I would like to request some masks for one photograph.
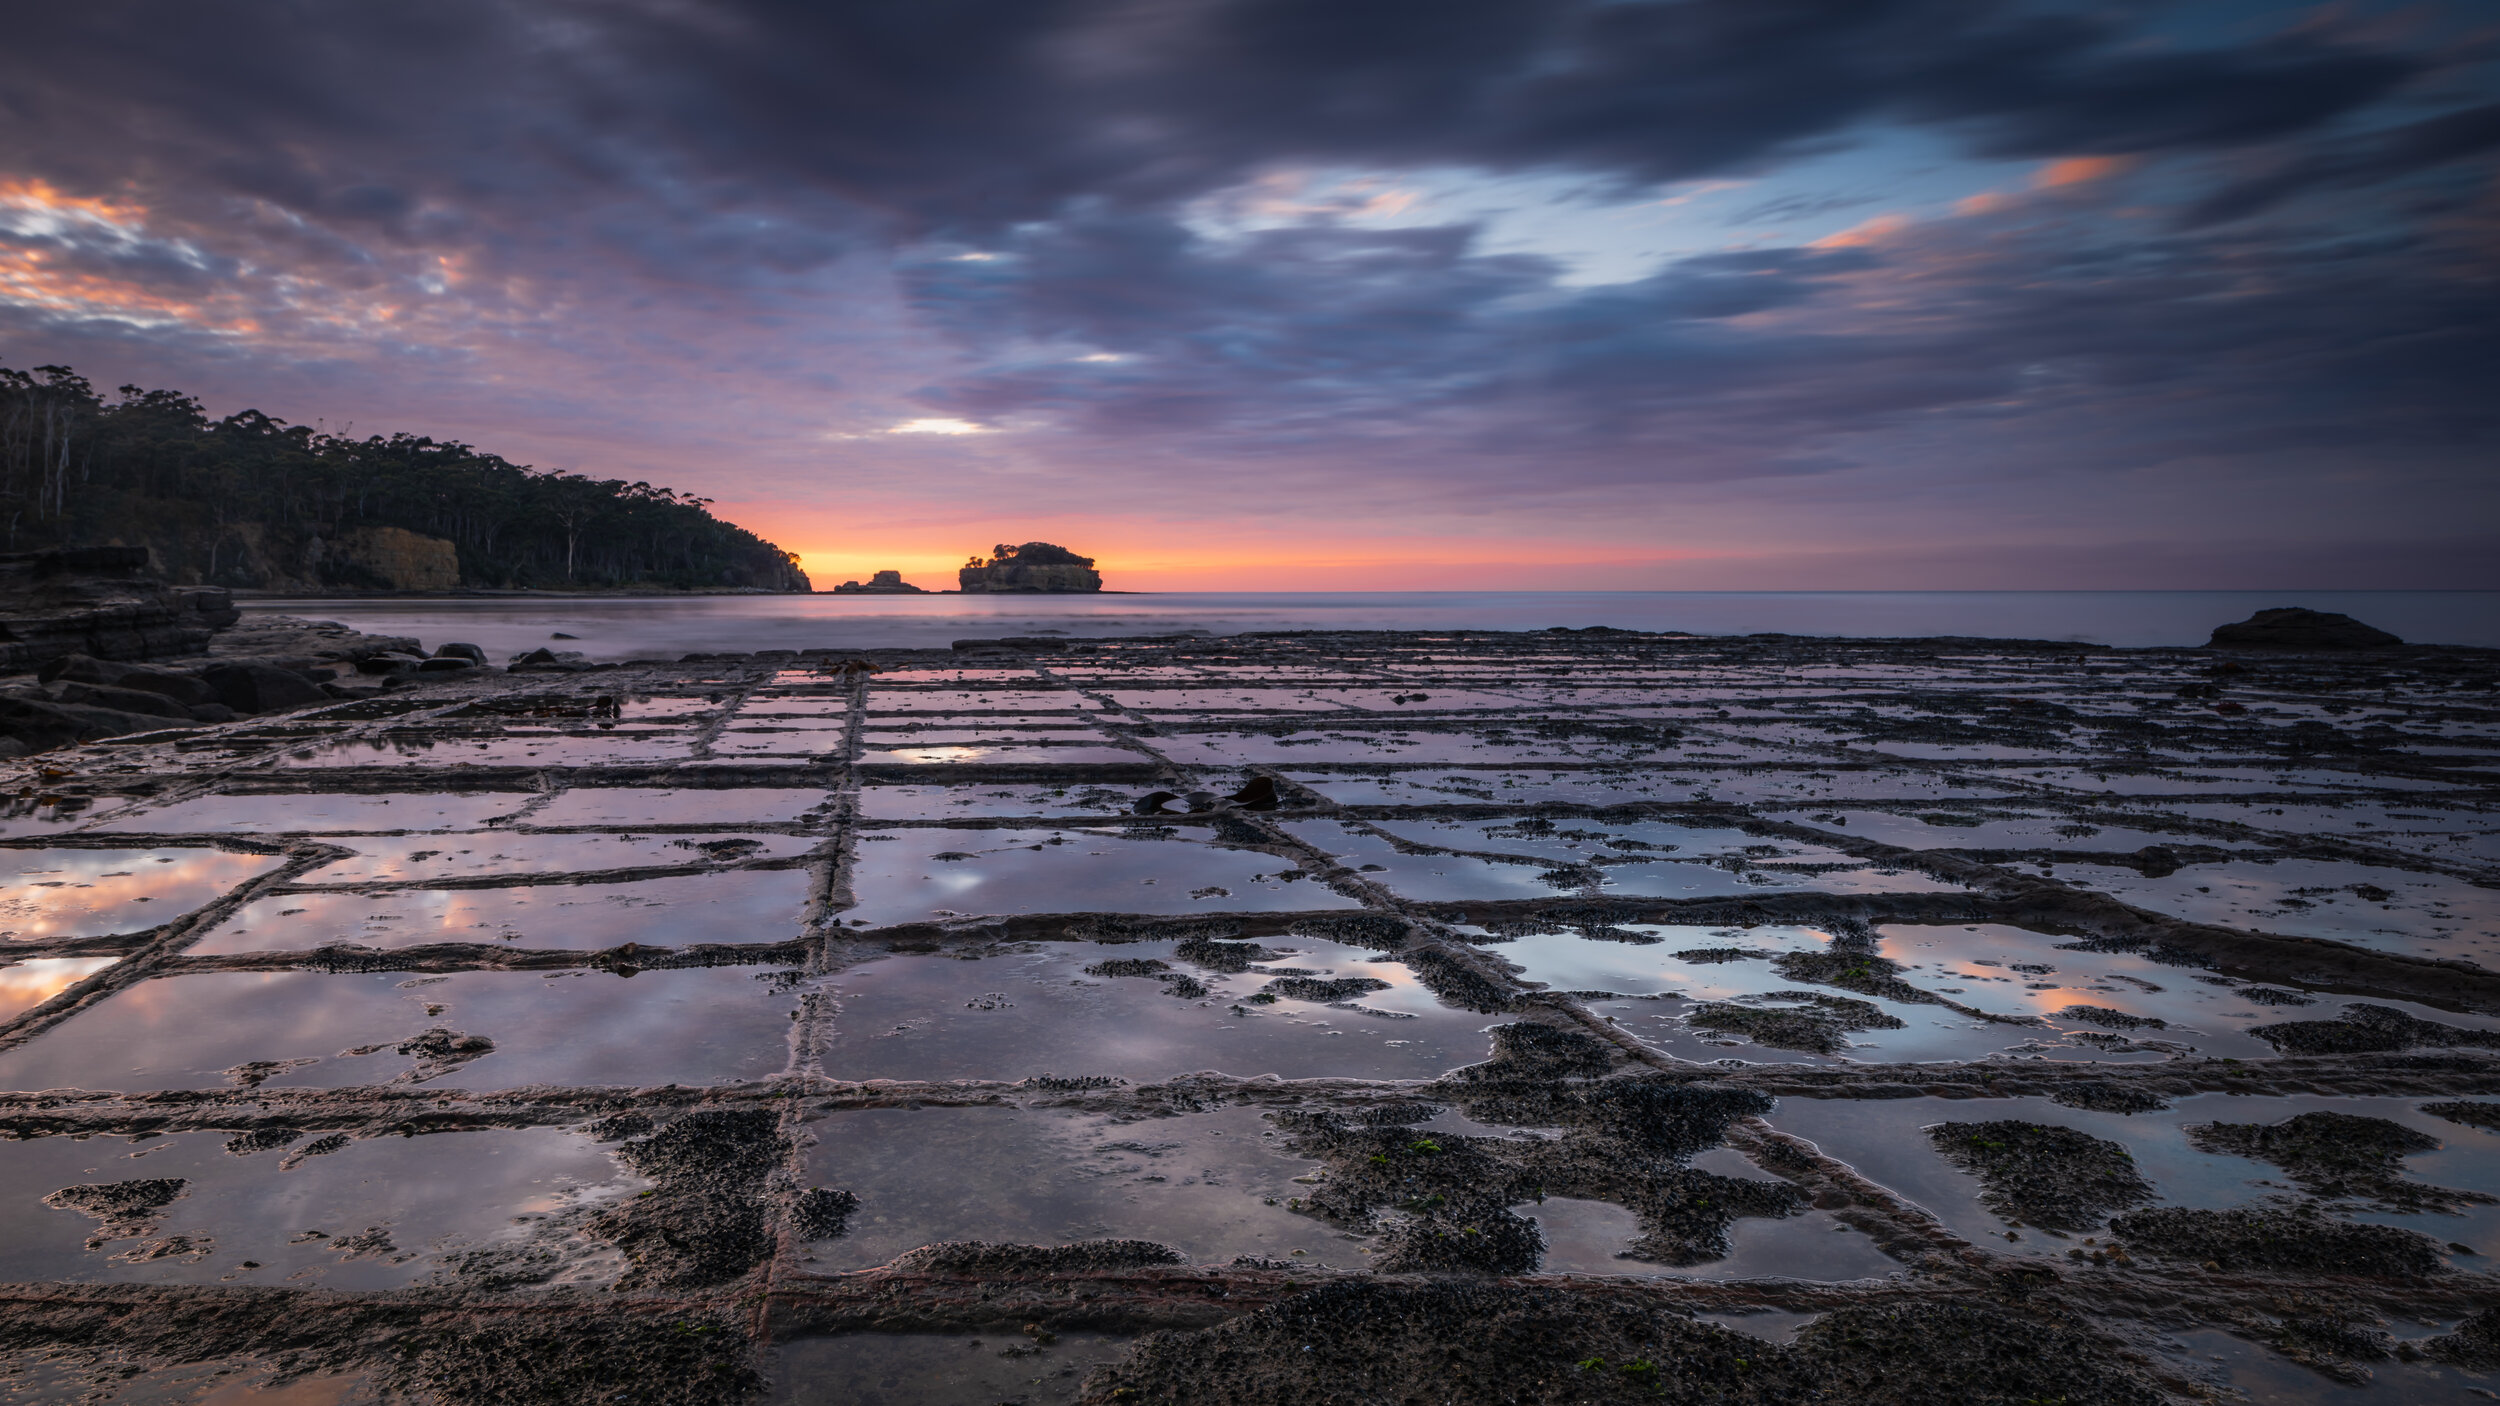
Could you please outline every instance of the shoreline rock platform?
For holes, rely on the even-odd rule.
[[[0,760],[0,859],[17,867],[0,919],[0,1369],[25,1393],[305,1390],[352,1401],[743,1403],[870,1382],[903,1399],[1117,1402],[2208,1402],[2256,1367],[2435,1400],[2500,1370],[2500,1289],[2476,1165],[2500,1120],[2500,652],[2420,646],[2116,650],[2047,642],[1435,631],[959,641],[957,648],[414,668],[383,691]],[[226,658],[317,662],[364,647],[318,624],[239,632],[169,673],[205,682]],[[145,693],[145,668],[87,657],[50,682]]]

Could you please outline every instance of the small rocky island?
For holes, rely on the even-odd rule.
[[[959,572],[959,587],[963,593],[1057,593],[1098,592],[1103,589],[1101,574],[1094,569],[1094,559],[1078,555],[1056,545],[1042,542],[1030,542],[1019,545],[996,544],[990,557],[973,556]]]
[[[847,581],[833,588],[834,593],[926,594],[925,589],[902,581],[899,570],[882,570],[874,573],[869,582],[864,584],[856,580]]]

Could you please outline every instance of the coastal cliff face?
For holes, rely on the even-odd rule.
[[[1079,556],[1053,544],[1035,542],[1014,546],[999,544],[990,558],[973,557],[959,572],[959,587],[963,593],[1061,593],[1102,591],[1102,579],[1091,558]]]
[[[326,543],[316,537],[306,544],[305,558],[316,569],[330,561],[381,581],[385,590],[450,590],[460,585],[460,564],[454,542],[390,526],[355,528]]]

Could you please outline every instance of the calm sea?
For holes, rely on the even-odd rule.
[[[497,660],[547,644],[594,659],[671,658],[690,652],[794,648],[944,647],[956,639],[1013,635],[1107,636],[1198,631],[1216,635],[1282,630],[1619,628],[1724,635],[1770,632],[1851,637],[1965,636],[2059,640],[2121,646],[2201,645],[2213,627],[2271,606],[2296,605],[2345,613],[2414,642],[2500,647],[2500,592],[2247,592],[1548,592],[1215,593],[1055,596],[876,595],[258,600],[246,610],[333,619],[371,633],[414,635],[431,647],[450,640],[480,644]]]

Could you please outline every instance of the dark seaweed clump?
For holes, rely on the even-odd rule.
[[[1409,952],[1404,958],[1406,965],[1415,972],[1423,985],[1441,1000],[1465,1010],[1482,1013],[1502,1013],[1512,1008],[1512,993],[1486,976],[1467,961],[1440,949],[1425,947]]]
[[[2362,1003],[2346,1004],[2340,1017],[2332,1020],[2289,1021],[2254,1027],[2249,1032],[2288,1054],[2345,1054],[2395,1051],[2420,1046],[2446,1047],[2465,1046],[2500,1047],[2500,1034],[2419,1019],[2397,1009]]]
[[[2438,1243],[2417,1232],[2393,1227],[2345,1222],[2326,1217],[2312,1204],[2288,1209],[2204,1209],[2161,1207],[2131,1212],[2112,1221],[2111,1228],[2130,1248],[2160,1257],[2218,1264],[2227,1270],[2251,1269],[2410,1277],[2434,1273],[2443,1268]]]
[[[2393,1339],[2386,1333],[2333,1312],[2289,1315],[2274,1324],[2263,1340],[2281,1356],[2348,1386],[2367,1385],[2372,1373],[2357,1364],[2384,1360],[2392,1355]]]
[[[1385,914],[1364,912],[1295,916],[1290,929],[1291,933],[1386,951],[1394,951],[1404,946],[1412,931],[1406,920]]]
[[[1786,979],[1914,1004],[1949,1005],[1943,998],[1899,979],[1899,964],[1872,953],[1840,949],[1827,951],[1782,953],[1773,959],[1773,965]]]
[[[1439,1207],[1393,1224],[1382,1234],[1378,1268],[1391,1273],[1479,1272],[1496,1274],[1529,1272],[1538,1267],[1546,1244],[1539,1225],[1502,1207],[1481,1203],[1466,1207]]]
[[[2446,1101],[2421,1105],[2419,1111],[2459,1124],[2500,1131],[2500,1103],[2468,1101]]]
[[[1603,1075],[1611,1067],[1615,1050],[1606,1042],[1586,1032],[1531,1022],[1519,1022],[1492,1027],[1493,1059],[1458,1070],[1458,1077],[1473,1082],[1528,1080]]]
[[[2465,1204],[2487,1203],[2494,1199],[2484,1194],[2435,1187],[2403,1179],[2403,1159],[2411,1153],[2437,1150],[2439,1139],[2386,1119],[2327,1111],[2302,1113],[2275,1125],[2216,1123],[2188,1127],[2188,1137],[2199,1150],[2263,1160],[2285,1170],[2300,1188],[2313,1196],[2362,1198],[2399,1211],[2439,1210],[2453,1212]]]
[[[419,1397],[492,1406],[573,1406],[586,1402],[632,1402],[642,1406],[712,1406],[749,1399],[763,1388],[746,1331],[733,1316],[681,1309],[660,1315],[566,1314],[511,1314],[473,1321],[438,1333],[421,1329],[393,1343],[397,1357],[386,1370],[386,1385]]]
[[[2060,1105],[2084,1110],[2128,1114],[2164,1109],[2170,1106],[2165,1098],[2139,1084],[2111,1079],[2064,1081],[2051,1091],[2050,1098]]]
[[[1628,1143],[1665,1156],[1683,1158],[1722,1144],[1728,1125],[1747,1117],[1758,1117],[1771,1111],[1776,1101],[1757,1090],[1717,1084],[1674,1084],[1644,1079],[1626,1079],[1600,1084],[1586,1093],[1582,1103],[1601,1130]]]
[[[45,1204],[58,1208],[79,1211],[99,1219],[120,1218],[161,1208],[180,1197],[188,1183],[183,1178],[146,1178],[114,1183],[82,1185],[61,1188],[43,1198]]]
[[[617,1244],[634,1266],[619,1282],[621,1287],[700,1287],[738,1278],[768,1258],[776,1247],[763,1194],[765,1183],[790,1150],[773,1113],[761,1110],[693,1112],[640,1139],[622,1144],[616,1155],[626,1166],[656,1181],[653,1189],[590,1222],[593,1232]]]
[[[1168,963],[1155,959],[1131,958],[1117,958],[1097,962],[1082,969],[1088,975],[1110,978],[1153,977],[1172,970]]]
[[[2130,1030],[2142,1028],[2167,1029],[2167,1022],[2157,1018],[2137,1016],[2110,1008],[2087,1005],[2069,1005],[2058,1013],[2061,1018],[2092,1024],[2111,1030]]]
[[[1097,962],[1082,969],[1089,975],[1107,978],[1153,978],[1162,982],[1167,994],[1186,999],[1197,999],[1210,994],[1210,988],[1190,975],[1173,970],[1168,963],[1157,959],[1135,958],[1114,958]]]
[[[1805,1193],[1785,1182],[1726,1177],[1682,1165],[1694,1153],[1720,1144],[1730,1122],[1770,1110],[1771,1099],[1749,1089],[1622,1078],[1549,1093],[1535,1115],[1566,1126],[1560,1138],[1471,1137],[1353,1121],[1341,1115],[1292,1112],[1276,1115],[1297,1153],[1324,1161],[1328,1175],[1295,1207],[1361,1233],[1382,1234],[1382,1270],[1524,1272],[1537,1267],[1543,1244],[1527,1203],[1563,1196],[1614,1202],[1638,1216],[1642,1234],[1625,1251],[1631,1257],[1678,1266],[1706,1262],[1728,1254],[1728,1229],[1737,1218],[1794,1216],[1806,1209]],[[1476,1117],[1510,1109],[1508,1094],[1480,1101],[1471,1086],[1463,1101]]]
[[[2486,1308],[2465,1319],[2450,1333],[2432,1338],[2416,1345],[2425,1357],[2470,1370],[2487,1371],[2500,1368],[2500,1308]]]
[[[817,1187],[802,1191],[792,1202],[791,1219],[794,1231],[801,1239],[820,1240],[837,1238],[847,1230],[849,1217],[860,1205],[856,1193],[831,1188]]]
[[[146,1178],[113,1183],[77,1185],[59,1189],[43,1197],[44,1205],[84,1213],[99,1223],[86,1242],[86,1249],[99,1249],[113,1240],[136,1238],[151,1234],[156,1227],[159,1211],[184,1195],[188,1182],[181,1178]]]
[[[1301,976],[1287,976],[1270,981],[1260,993],[1282,998],[1318,1003],[1344,1002],[1376,990],[1389,989],[1391,983],[1370,977],[1324,978]]]
[[[1183,1256],[1165,1244],[1133,1239],[1105,1239],[1046,1246],[970,1241],[944,1242],[909,1250],[891,1262],[894,1268],[953,1275],[1028,1275],[1087,1272],[1181,1263]]]
[[[1848,1048],[1847,1031],[1902,1028],[1904,1022],[1866,1001],[1799,991],[1774,992],[1759,999],[1795,1003],[1782,1006],[1753,1005],[1725,1002],[1705,1004],[1692,1012],[1686,1020],[1695,1028],[1739,1036],[1764,1047],[1831,1055]]]
[[[1327,1285],[1209,1329],[1147,1335],[1122,1360],[1095,1370],[1083,1384],[1083,1403],[1188,1403],[1192,1406],[1306,1406],[1317,1402],[1693,1403],[1748,1403],[1789,1397],[1805,1383],[1783,1363],[1784,1350],[1723,1328],[1651,1309],[1598,1302],[1550,1290],[1463,1283],[1407,1284],[1347,1282]]]
[[[1937,1403],[2066,1403],[2071,1406],[2152,1406],[2167,1400],[2101,1342],[2065,1324],[1974,1304],[1927,1303],[1844,1307],[1805,1326],[1794,1347],[1813,1367],[1830,1400],[1877,1406],[1933,1406]]]
[[[2010,1120],[1973,1123],[1948,1122],[1928,1129],[1931,1141],[1947,1160],[1982,1179],[1985,1203],[2014,1219],[2054,1229],[2081,1230],[2096,1228],[2111,1212],[2151,1198],[2155,1189],[2142,1177],[2123,1145],[2067,1128]]]
[[[1252,941],[1228,941],[1207,937],[1193,937],[1178,944],[1173,952],[1177,957],[1209,970],[1227,974],[1237,974],[1248,970],[1252,964],[1273,961],[1280,955]]]
[[[1324,1286],[1206,1330],[1149,1334],[1123,1360],[1097,1369],[1083,1385],[1084,1403],[1189,1403],[1193,1406],[1301,1406],[1315,1402],[1497,1402],[1531,1406],[1662,1402],[1672,1406],[1751,1406],[1822,1401],[1878,1406],[2062,1401],[2097,1406],[2160,1406],[2164,1398],[2097,1341],[2057,1323],[1987,1307],[1939,1304],[1841,1309],[1808,1326],[1794,1347],[1773,1344],[1664,1310],[1535,1288],[1485,1284],[1346,1282]]]

